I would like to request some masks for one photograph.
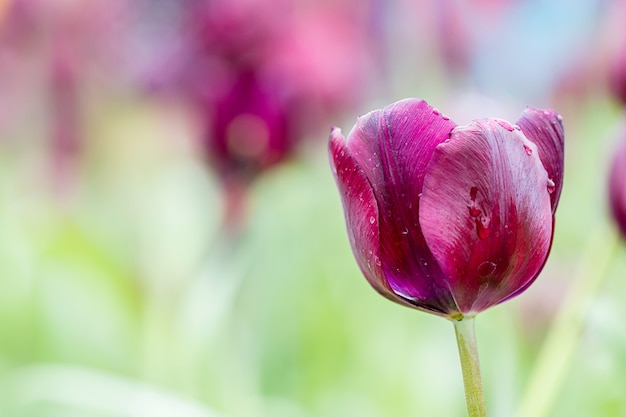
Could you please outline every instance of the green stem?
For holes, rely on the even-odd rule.
[[[611,260],[618,243],[618,237],[615,231],[610,231],[600,228],[597,233],[590,241],[584,257],[580,264],[572,285],[565,298],[546,336],[533,369],[530,375],[528,385],[517,414],[520,417],[544,417],[550,414],[550,410],[564,378],[570,362],[575,352],[588,308],[596,293],[607,275]]]
[[[465,392],[468,417],[487,417],[480,371],[479,360],[474,328],[474,317],[453,321],[462,369]]]

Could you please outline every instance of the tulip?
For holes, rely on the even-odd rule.
[[[406,99],[361,116],[345,140],[339,128],[333,128],[330,137],[330,159],[343,203],[350,242],[359,267],[373,288],[392,301],[450,319],[455,323],[464,371],[473,381],[471,390],[475,393],[480,381],[471,319],[478,313],[515,296],[530,286],[544,266],[551,246],[555,212],[561,191],[563,174],[563,125],[560,117],[555,111],[526,108],[515,126],[501,119],[476,120],[465,126],[459,126],[421,99]],[[471,415],[485,415],[481,389],[468,405]]]
[[[626,238],[626,139],[619,146],[614,155],[611,166],[609,178],[609,204],[612,215],[622,235]]]
[[[360,117],[346,141],[337,127],[331,132],[330,155],[342,198],[353,251],[361,269],[372,286],[383,295],[399,303],[453,319],[471,316],[518,294],[527,288],[539,274],[547,258],[553,234],[553,215],[561,192],[563,168],[563,126],[556,112],[528,108],[514,126],[502,120],[492,119],[477,120],[466,126],[458,126],[422,100],[408,99]]]
[[[212,127],[205,141],[205,148],[216,169],[224,176],[237,175],[249,180],[256,176],[261,171],[285,158],[295,140],[290,137],[288,126],[289,112],[284,103],[272,94],[271,89],[255,78],[254,74],[243,73],[237,76],[221,95],[217,96],[211,111]]]

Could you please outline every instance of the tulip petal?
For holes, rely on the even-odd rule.
[[[524,111],[518,120],[517,124],[528,139],[537,145],[540,159],[548,174],[548,176],[553,183],[550,184],[552,213],[556,211],[562,188],[563,183],[564,163],[564,129],[561,116],[553,110],[544,110],[528,107]]]
[[[330,137],[329,150],[330,161],[343,203],[346,223],[351,246],[360,269],[374,289],[387,298],[403,304],[403,300],[398,300],[387,284],[381,264],[378,223],[379,214],[375,198],[371,187],[366,177],[350,153],[340,129],[332,128]]]
[[[438,146],[427,168],[420,210],[420,219],[424,236],[435,258],[448,278],[450,289],[463,315],[473,315],[508,298],[530,284],[539,273],[549,252],[552,234],[552,217],[550,195],[546,187],[548,176],[539,158],[536,145],[523,136],[521,130],[514,130],[507,122],[496,120],[480,120],[454,130],[449,141]]]
[[[405,99],[359,118],[355,127],[348,136],[347,147],[369,182],[378,206],[380,235],[379,239],[382,264],[389,287],[399,296],[410,301],[416,308],[446,316],[459,312],[445,282],[445,277],[433,257],[425,241],[419,222],[419,206],[426,167],[437,145],[446,140],[456,125],[421,99]]]

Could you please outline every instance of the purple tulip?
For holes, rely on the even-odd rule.
[[[276,97],[269,86],[263,85],[253,74],[243,73],[234,77],[234,79],[214,101],[209,109],[213,123],[204,143],[207,154],[220,174],[224,177],[237,176],[245,182],[252,180],[262,171],[286,159],[296,142],[291,133],[289,123],[290,112],[287,106]]]
[[[555,111],[526,108],[515,126],[501,119],[476,120],[466,126],[458,126],[423,100],[406,99],[360,117],[346,140],[338,128],[333,128],[330,137],[330,158],[343,202],[348,232],[354,255],[365,277],[377,291],[392,301],[452,319],[471,317],[524,291],[536,278],[544,265],[551,247],[555,211],[562,187],[564,139],[561,117]]]
[[[611,167],[609,178],[609,201],[611,212],[623,236],[626,236],[626,139],[619,146],[614,156]]]

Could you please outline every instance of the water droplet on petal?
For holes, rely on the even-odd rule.
[[[374,257],[374,261],[377,266],[381,266],[382,264],[382,263],[379,257],[375,255]]]
[[[450,118],[448,116],[444,115],[442,115],[443,120],[450,120]]]
[[[481,216],[480,221],[483,226],[483,227],[488,228],[490,224],[490,217],[486,216]]]
[[[531,149],[528,145],[524,144],[523,146],[525,151],[527,155],[532,155],[532,147]]]
[[[487,216],[482,215],[479,219],[476,219],[476,223],[477,233],[478,237],[483,240],[488,238],[490,235],[490,218]]]
[[[408,228],[405,227],[401,232],[403,235],[408,235],[409,231]]]
[[[371,216],[369,220],[370,222],[370,224],[374,224],[376,220],[374,216]]]
[[[484,261],[479,265],[478,270],[478,274],[480,278],[489,278],[495,271],[497,267],[498,266],[494,263],[489,261]]]
[[[498,124],[508,131],[511,132],[514,130],[513,126],[508,122],[507,121],[498,119],[497,122]]]
[[[432,113],[435,115],[440,115],[440,113],[438,109],[434,108],[433,107]]]
[[[470,216],[473,217],[477,217],[481,214],[481,210],[477,207],[476,208],[475,202],[477,195],[478,191],[478,187],[472,187],[470,190],[470,200],[471,200],[468,206]]]
[[[548,179],[547,185],[547,189],[550,194],[554,193],[556,186],[553,180],[552,179]]]

